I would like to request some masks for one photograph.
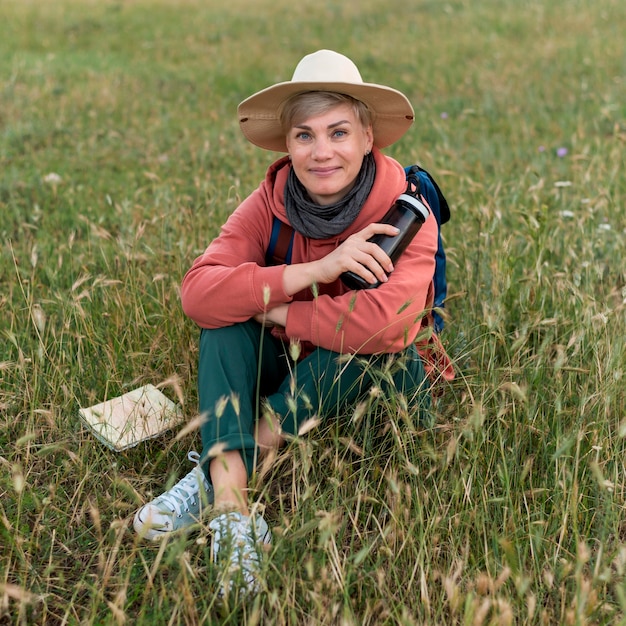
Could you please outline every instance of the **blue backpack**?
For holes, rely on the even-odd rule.
[[[418,165],[413,165],[405,167],[407,178],[411,175],[419,181],[418,193],[424,196],[436,219],[439,228],[438,237],[438,247],[435,258],[436,262],[435,271],[433,276],[434,294],[433,318],[435,332],[440,333],[444,327],[444,320],[439,311],[443,309],[447,293],[446,270],[446,258],[441,235],[441,225],[447,223],[450,218],[450,208],[437,183],[429,173]],[[294,229],[274,216],[269,245],[266,254],[266,265],[290,264],[291,260],[294,235]]]

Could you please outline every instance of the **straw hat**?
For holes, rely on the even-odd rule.
[[[373,131],[375,146],[383,148],[395,142],[408,130],[414,119],[414,111],[408,99],[401,92],[385,86],[364,82],[356,65],[346,56],[330,50],[320,50],[304,57],[298,64],[290,81],[278,83],[254,94],[241,102],[238,108],[239,123],[243,133],[250,142],[264,149],[282,152],[287,152],[284,133],[278,117],[281,105],[290,97],[296,94],[313,91],[331,91],[348,95],[366,104],[374,114]]]

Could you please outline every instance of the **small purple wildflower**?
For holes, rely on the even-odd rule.
[[[541,145],[538,147],[538,151],[541,153],[545,151],[545,146]]]
[[[440,115],[441,119],[448,119],[448,113],[444,111],[443,113],[442,111]]]
[[[565,157],[568,153],[568,149],[564,147],[561,147],[557,149],[556,153],[557,157],[561,158]]]

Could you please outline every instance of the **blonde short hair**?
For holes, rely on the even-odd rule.
[[[296,94],[284,102],[279,111],[279,119],[285,135],[298,123],[310,117],[321,115],[340,105],[347,104],[351,106],[365,129],[374,124],[374,114],[365,103],[350,96],[336,92],[322,91],[313,91]]]

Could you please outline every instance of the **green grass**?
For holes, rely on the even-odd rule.
[[[492,0],[414,3],[366,0],[358,3],[213,0],[104,2],[5,0],[0,12],[0,251],[0,624],[626,624],[626,261],[626,45],[626,5],[620,0]],[[451,294],[444,340],[457,365],[458,377],[438,402],[436,428],[421,432],[398,398],[370,400],[362,409],[316,429],[284,450],[253,486],[276,535],[267,565],[267,589],[252,602],[218,606],[207,532],[155,546],[138,543],[129,524],[137,507],[187,470],[186,451],[199,446],[198,433],[162,438],[117,455],[100,445],[81,427],[76,409],[145,383],[159,384],[194,417],[197,330],[182,314],[177,291],[183,274],[242,198],[255,188],[273,157],[245,143],[234,113],[240,99],[276,81],[287,80],[300,56],[325,46],[354,57],[366,81],[388,83],[407,93],[416,107],[416,125],[388,152],[406,164],[418,161],[436,175],[452,205],[453,221],[444,227]]]

